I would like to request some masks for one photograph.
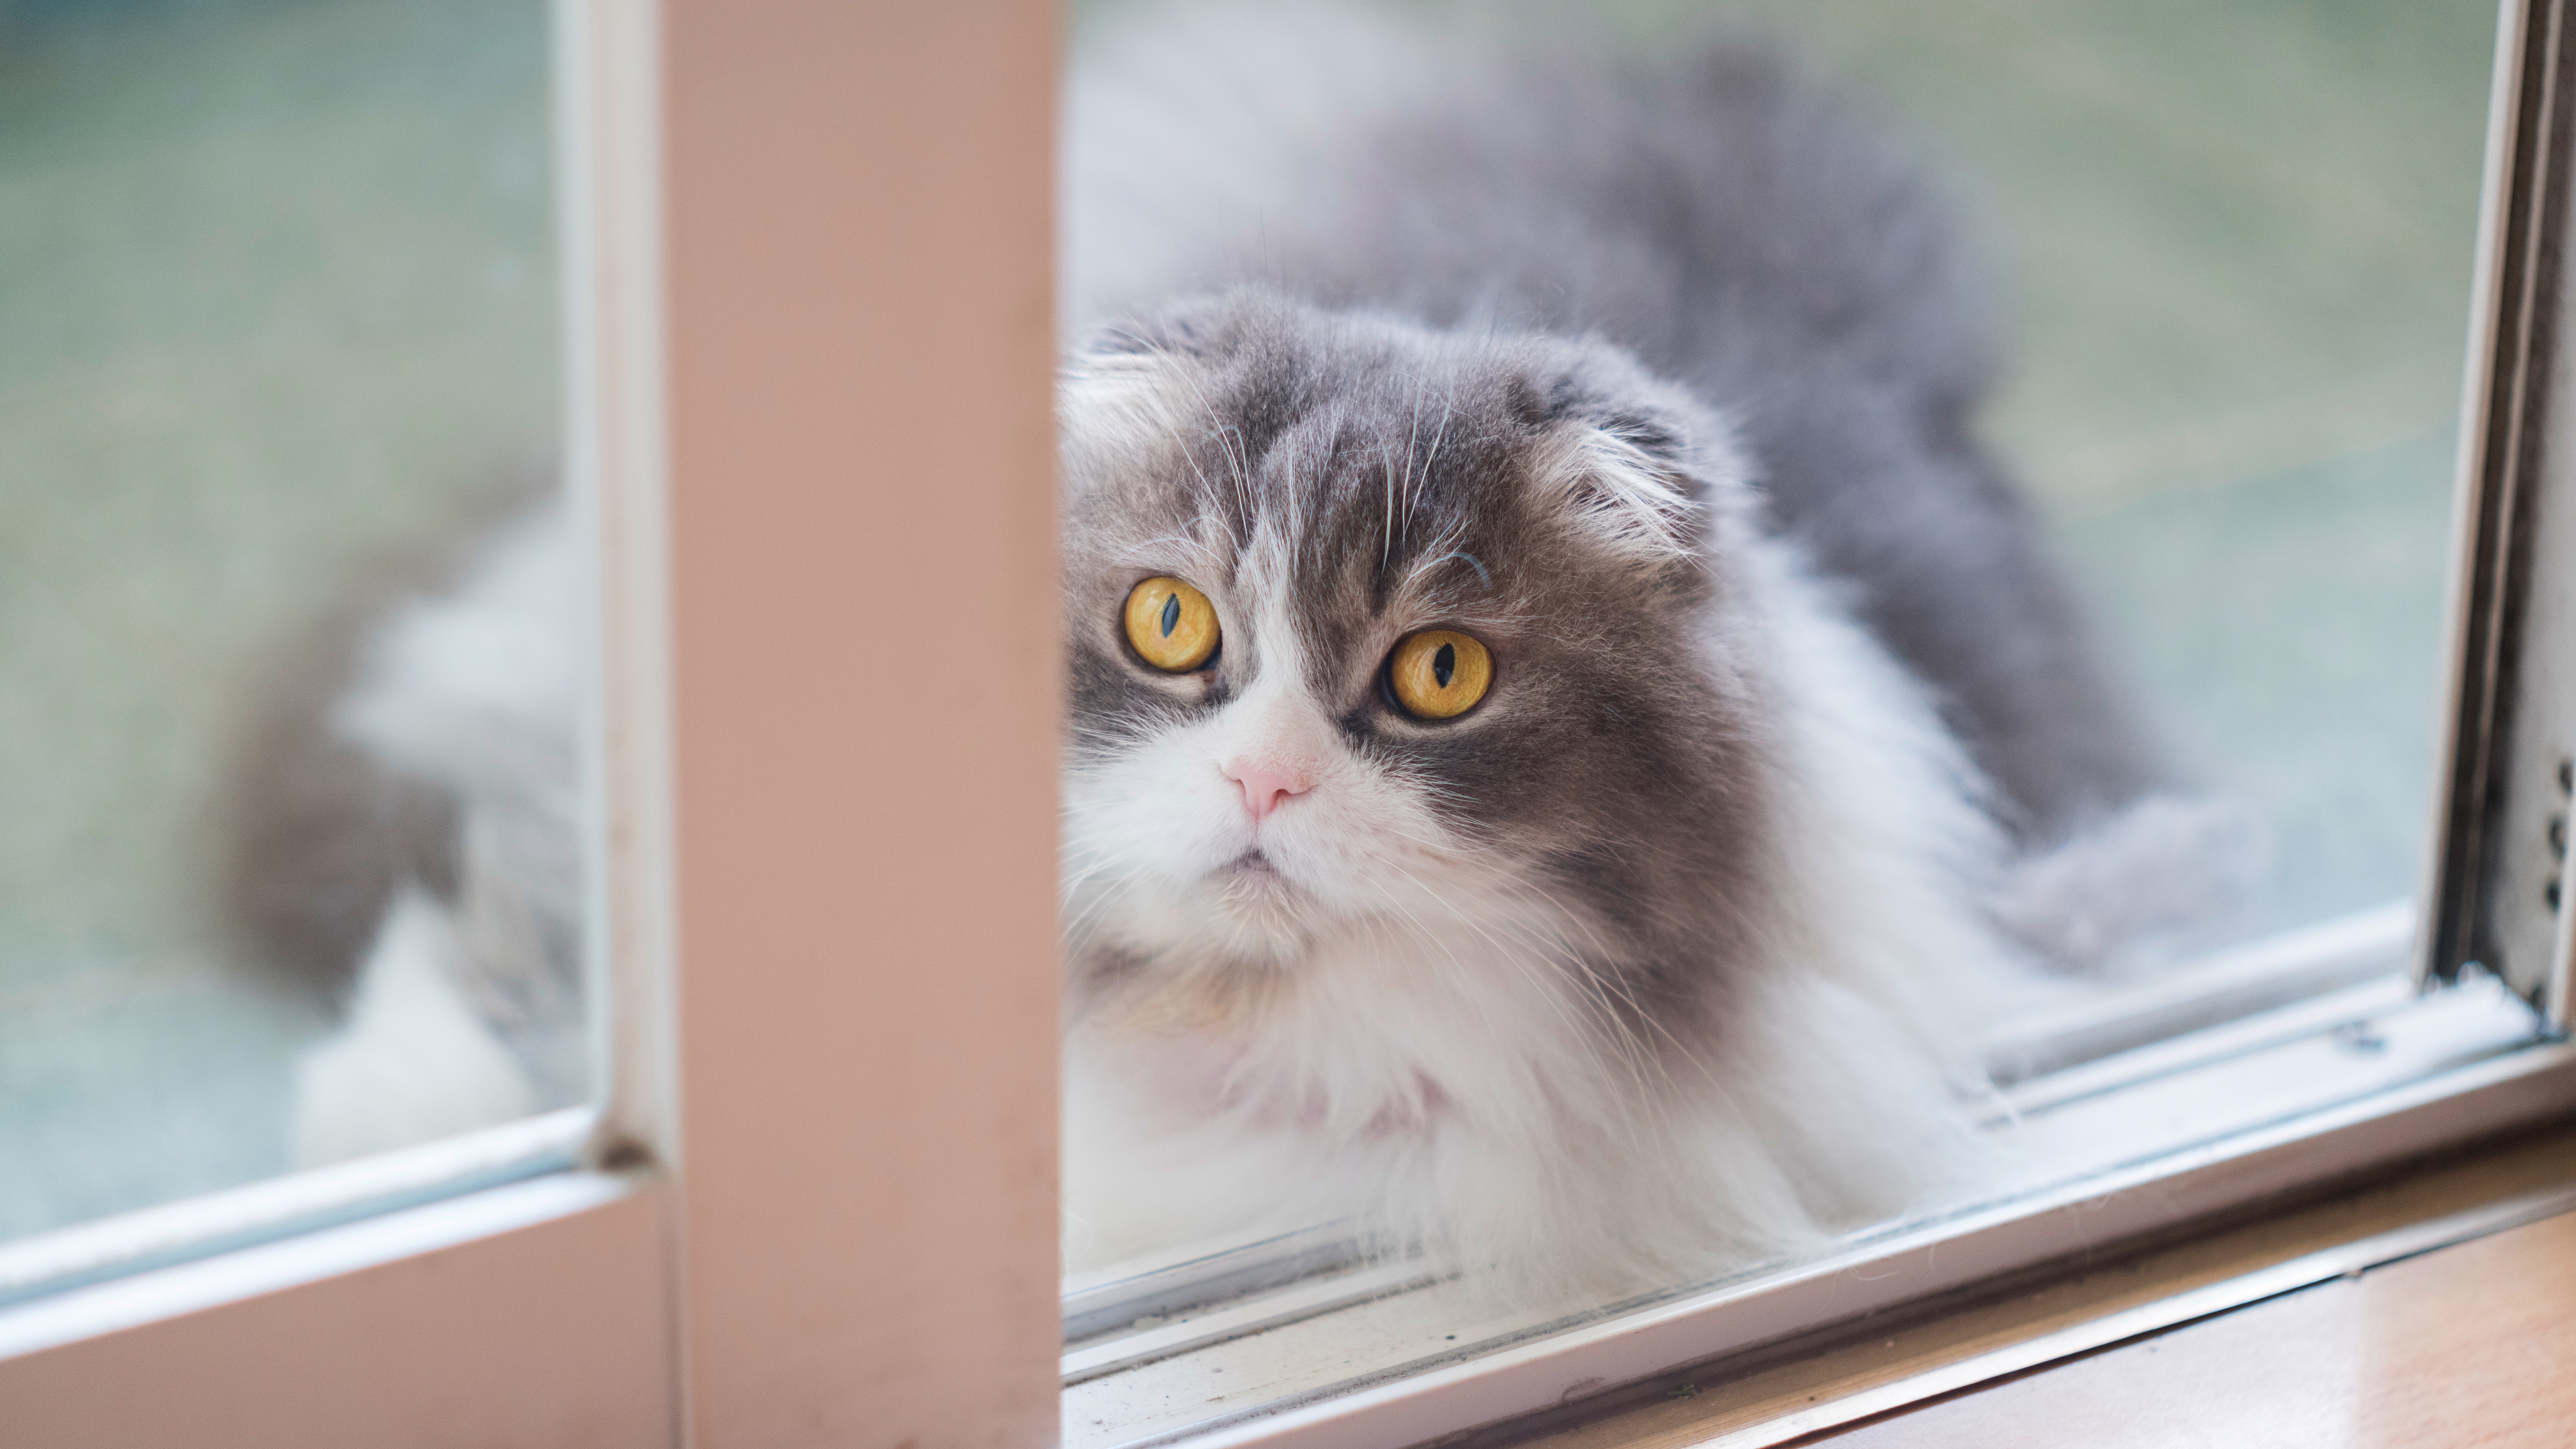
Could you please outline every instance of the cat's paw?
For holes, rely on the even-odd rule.
[[[360,972],[347,1028],[307,1053],[300,1063],[293,1151],[299,1166],[318,1166],[528,1117],[538,1109],[537,1094],[525,1071],[454,985],[452,971],[462,949],[446,911],[421,891],[406,888],[395,897]]]
[[[2009,869],[1988,910],[2004,931],[2049,965],[2092,975],[2151,967],[2170,953],[2174,944],[2223,923],[2270,871],[2271,832],[2249,804],[2231,797],[2151,795],[2138,800],[2052,849],[2023,858]]]

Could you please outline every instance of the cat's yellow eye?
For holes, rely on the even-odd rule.
[[[1161,670],[1178,673],[1197,669],[1214,654],[1220,641],[1220,627],[1213,607],[1206,597],[1190,585],[1173,577],[1154,577],[1136,585],[1128,597],[1123,617],[1129,642],[1146,662]]]
[[[1492,658],[1485,645],[1465,634],[1448,630],[1430,630],[1411,635],[1398,644],[1389,660],[1389,683],[1396,699],[1410,714],[1427,719],[1446,719],[1463,713],[1482,700],[1492,681]]]

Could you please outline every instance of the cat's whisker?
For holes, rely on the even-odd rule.
[[[1644,1087],[1643,1073],[1650,1067],[1660,1076],[1665,1072],[1659,1054],[1647,1052],[1645,1042],[1636,1037],[1625,1013],[1619,1012],[1602,993],[1603,979],[1597,967],[1582,954],[1551,934],[1508,916],[1493,923],[1520,935],[1542,960],[1554,965],[1573,968],[1567,977],[1578,989],[1578,1000],[1597,1010],[1612,1039],[1611,1044],[1629,1068],[1634,1086]],[[1578,916],[1558,908],[1554,913],[1561,919],[1572,920],[1589,932],[1589,928]],[[1487,923],[1475,917],[1461,917],[1464,922],[1482,931]],[[1631,994],[1628,1001],[1641,1019],[1651,1020]],[[1509,890],[1517,883],[1507,879],[1501,883]],[[1660,1101],[1654,1106],[1660,1116]]]
[[[1413,376],[1413,393],[1408,411],[1407,438],[1404,466],[1402,495],[1408,524],[1414,487],[1413,473],[1415,450],[1418,441],[1422,394],[1426,383],[1426,374],[1418,372]]]
[[[1700,1056],[1639,1000],[1628,981],[1614,973],[1604,973],[1585,952],[1572,952],[1570,958],[1584,970],[1599,990],[1616,991],[1628,1010],[1620,1015],[1623,1030],[1629,1017],[1662,1036],[1672,1053],[1704,1077],[1714,1081],[1713,1072]],[[1505,882],[1505,889],[1532,894],[1546,901],[1559,918],[1571,921],[1584,931],[1603,960],[1614,955],[1581,913],[1571,911],[1540,883],[1523,877]],[[1654,1053],[1658,1071],[1670,1076],[1664,1053]],[[1638,1042],[1638,1051],[1643,1052],[1646,1044]]]
[[[1474,915],[1452,911],[1452,918],[1496,946],[1496,955],[1539,990],[1539,994],[1567,1027],[1576,1046],[1592,1059],[1596,1070],[1606,1070],[1607,1066],[1599,1057],[1600,1040],[1585,1027],[1558,993],[1546,989],[1546,982],[1529,959],[1492,934],[1488,924]],[[1612,1099],[1617,1105],[1632,1146],[1640,1145],[1633,1121],[1627,1120],[1635,1099],[1628,1094],[1613,1093]],[[1644,1087],[1639,1065],[1616,1038],[1610,1043],[1635,1087]],[[1440,894],[1399,866],[1390,867],[1437,900]],[[1408,909],[1407,915],[1430,941],[1448,949],[1437,933],[1430,933]],[[1578,991],[1576,1006],[1581,1004],[1584,995]]]
[[[1424,462],[1423,475],[1427,480],[1438,459],[1455,406],[1454,389],[1444,389],[1441,420],[1436,430],[1430,451]],[[1409,492],[1406,501],[1405,529],[1410,532],[1413,509],[1413,497]]]
[[[1236,450],[1242,438],[1215,405],[1190,371],[1184,367],[1180,374],[1209,421],[1210,435],[1216,438],[1227,459],[1230,476],[1238,492],[1238,500],[1247,519],[1257,517],[1257,505],[1247,458]]]
[[[1480,989],[1481,984],[1459,959],[1442,934],[1429,927],[1382,882],[1371,883],[1388,897],[1389,904],[1403,914],[1414,938],[1439,951],[1450,969],[1446,974],[1466,988],[1459,993],[1461,999],[1490,1022],[1492,1018],[1486,992]],[[1593,1045],[1576,1018],[1565,1012],[1552,993],[1542,992],[1542,999],[1548,1001],[1573,1034],[1577,1046],[1589,1053]],[[1505,950],[1505,961],[1534,985],[1544,985],[1527,965]],[[1417,880],[1417,886],[1429,891]]]

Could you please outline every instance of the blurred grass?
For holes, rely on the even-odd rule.
[[[304,1005],[257,996],[218,971],[202,898],[209,787],[261,656],[360,558],[427,525],[508,462],[549,452],[559,413],[546,102],[546,12],[540,0],[0,0],[0,1238],[258,1176],[281,1166],[289,1056],[316,1026]],[[1608,0],[1598,14],[1643,38],[1710,23],[1778,33],[1929,146],[1992,224],[2016,299],[2012,376],[1984,425],[2052,515],[2076,572],[2182,758],[2274,819],[2282,867],[2253,924],[2288,924],[2405,892],[2421,831],[2449,473],[2493,9],[2485,0],[2181,0],[2150,7],[2101,0]]]

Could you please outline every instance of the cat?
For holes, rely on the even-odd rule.
[[[1958,234],[1933,170],[1769,50],[1712,38],[1661,57],[1424,30],[1336,7],[1146,11],[1077,67],[1066,144],[1065,590],[1073,739],[1066,770],[1068,1261],[1099,1264],[1201,1231],[1345,1221],[1385,1251],[1428,1245],[1514,1293],[1616,1292],[1779,1256],[1970,1187],[1995,1158],[1966,1126],[1977,1023],[2050,991],[2037,967],[2105,969],[2154,932],[2214,907],[2247,854],[2233,806],[2183,797],[2052,562],[2031,512],[1969,429],[1995,372],[1994,287]],[[1163,618],[1130,619],[1136,594],[1213,615],[1213,647],[1163,659]],[[1457,702],[1421,685],[1424,650],[1473,649],[1478,697]]]
[[[1622,1290],[1791,1253],[1972,1185],[1992,1155],[1974,1125],[1976,1023],[2051,988],[2043,967],[2096,967],[2212,898],[2226,812],[2180,795],[2015,492],[1969,426],[1995,372],[1994,296],[1926,165],[1768,50],[1713,39],[1658,59],[1411,29],[1363,11],[1273,7],[1144,12],[1092,46],[1076,68],[1066,127],[1066,357],[1059,394],[1068,701],[1064,790],[1066,1264],[1077,1269],[1216,1235],[1341,1222],[1373,1252],[1428,1252],[1516,1299]],[[559,504],[493,531],[453,579],[343,640],[344,686],[298,696],[269,751],[336,749],[343,788],[295,808],[252,792],[237,898],[293,901],[295,843],[427,830],[445,849],[373,849],[322,932],[357,967],[348,1027],[305,1061],[298,1150],[319,1161],[576,1100],[582,1083],[572,704],[580,652],[578,551]]]

